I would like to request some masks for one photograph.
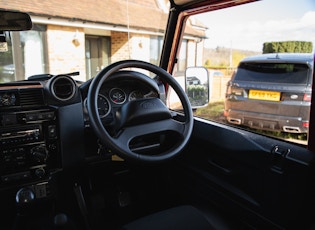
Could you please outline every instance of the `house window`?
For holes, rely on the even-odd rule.
[[[177,69],[178,67],[177,71],[180,72],[185,71],[185,70],[187,67],[187,47],[188,43],[187,39],[183,39],[182,42],[180,49],[180,52],[178,60]]]
[[[13,81],[15,80],[14,75],[15,74],[13,61],[12,48],[12,42],[11,37],[13,33],[17,33],[18,32],[14,32],[10,35],[9,33],[6,33],[6,37],[7,45],[8,49],[7,52],[0,52],[0,83]]]
[[[110,37],[96,36],[86,36],[85,44],[86,64],[86,73],[87,79],[94,77],[100,70],[110,64],[110,54],[111,56],[110,47]]]
[[[157,65],[159,64],[161,51],[162,51],[163,41],[163,37],[161,36],[150,36],[150,63]]]
[[[0,82],[7,82],[17,80],[23,80],[33,75],[47,73],[48,67],[46,41],[46,26],[34,24],[32,30],[19,32],[12,32],[6,36],[8,44],[8,52],[2,53],[0,55],[1,62],[0,65]]]
[[[20,40],[22,45],[21,50],[17,50],[22,54],[22,68],[24,71],[24,75],[16,76],[19,80],[20,77],[25,78],[34,75],[47,73],[48,67],[47,63],[46,48],[46,25],[34,25],[32,31],[26,31],[20,32]]]

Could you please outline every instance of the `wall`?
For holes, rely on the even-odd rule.
[[[210,102],[222,100],[224,100],[226,91],[227,84],[228,82],[231,78],[231,76],[226,76],[222,77],[218,76],[214,76],[212,79],[212,87],[210,90]]]
[[[132,33],[131,48],[132,46],[131,53],[131,58],[133,59],[140,60],[148,62],[150,61],[150,37],[149,35],[133,34]]]
[[[81,75],[75,78],[79,80],[86,80],[85,65],[85,38],[83,30],[81,28],[67,27],[52,25],[47,25],[47,45],[48,51],[49,69],[49,73],[54,74],[60,74],[74,72],[79,71]]]
[[[129,59],[131,44],[128,44],[128,33],[122,32],[118,32],[114,31],[112,32],[111,41],[111,63],[118,62],[116,61],[122,60]]]

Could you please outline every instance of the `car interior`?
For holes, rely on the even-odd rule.
[[[192,107],[184,90],[172,75],[186,18],[194,14],[247,4],[255,4],[253,0],[170,0],[170,8],[161,57],[159,66],[138,60],[125,60],[112,63],[105,67],[86,83],[71,78],[78,73],[52,75],[48,74],[33,76],[25,80],[0,84],[0,189],[1,229],[73,229],[77,230],[112,229],[248,229],[315,229],[315,215],[312,208],[315,203],[314,127],[315,123],[312,104],[308,142],[307,146],[291,143],[236,127],[207,120],[194,116]],[[15,31],[30,30],[32,23],[29,15],[21,12],[1,11],[0,16],[9,23],[0,23],[0,31]],[[182,110],[173,110],[166,106],[169,86],[175,91],[182,105]],[[149,72],[156,77],[149,77],[145,72]]]

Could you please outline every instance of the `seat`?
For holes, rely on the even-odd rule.
[[[193,206],[189,205],[183,205],[176,207],[172,208],[149,215],[136,220],[123,226],[122,230],[186,230],[205,230],[218,229],[222,230],[226,229],[230,229],[228,226],[220,217],[213,213],[206,213],[200,210]]]

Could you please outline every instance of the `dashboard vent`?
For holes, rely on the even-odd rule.
[[[19,95],[20,93],[20,105],[22,106],[26,106],[43,105],[44,103],[43,93],[42,89],[22,89],[24,90],[20,90]]]
[[[72,99],[75,94],[76,90],[76,85],[74,81],[69,77],[65,76],[59,76],[53,80],[51,84],[51,91],[54,97],[58,99],[58,100],[65,101]]]

